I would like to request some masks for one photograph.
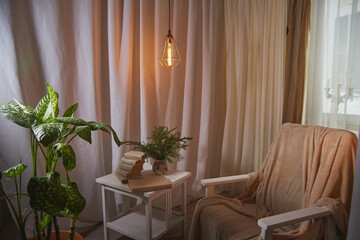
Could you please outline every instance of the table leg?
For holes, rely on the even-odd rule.
[[[131,207],[130,201],[131,203],[131,198],[129,196],[123,195],[122,194],[123,208],[123,212],[127,212]]]
[[[101,186],[102,194],[102,200],[103,218],[104,236],[104,240],[109,240],[109,231],[107,227],[107,223],[109,222],[109,214],[106,202],[106,191],[104,186]]]
[[[182,185],[182,214],[184,218],[183,223],[183,232],[182,236],[184,240],[186,238],[187,228],[187,220],[186,209],[187,205],[186,200],[186,180],[185,180]]]
[[[147,235],[146,239],[149,240],[153,239],[152,238],[152,200],[150,199],[144,199],[145,203],[146,222],[146,229]]]
[[[167,230],[170,226],[172,218],[172,191],[170,190],[168,190],[165,195],[166,197],[165,214],[165,224]]]

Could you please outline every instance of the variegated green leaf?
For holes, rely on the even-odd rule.
[[[34,108],[30,106],[27,106],[19,102],[18,100],[14,99],[15,103],[23,110],[25,114],[29,114],[34,117],[35,113],[34,112]]]
[[[87,122],[89,123],[88,126],[92,131],[95,131],[105,127],[106,126],[107,126],[106,124],[97,122]]]
[[[110,135],[111,134],[109,130],[108,130],[104,127],[100,129],[100,130],[109,134]]]
[[[45,214],[42,218],[38,226],[38,232],[42,232],[45,228],[45,226],[46,228],[51,221],[52,217],[52,216],[48,214]]]
[[[49,94],[45,94],[38,103],[35,109],[35,113],[37,116],[37,118],[42,120],[47,109],[50,102],[50,99]]]
[[[78,127],[74,133],[78,135],[79,137],[88,142],[91,144],[92,143],[91,132],[90,128],[88,127]]]
[[[50,101],[44,114],[43,119],[44,122],[48,121],[49,118],[53,118],[52,119],[57,117],[59,113],[58,102],[58,97],[59,97],[58,93],[54,91],[52,87],[48,84],[47,83],[48,92]]]
[[[110,125],[102,123],[96,122],[88,122],[88,127],[93,131],[97,130],[101,130],[110,134],[110,132],[104,127],[108,127],[111,131],[113,135],[113,138],[117,145],[120,146],[121,144],[121,143],[116,133],[112,127]]]
[[[63,115],[63,117],[73,117],[74,114],[78,107],[78,104],[77,103],[73,105],[68,108]]]
[[[34,119],[34,123],[33,121],[32,125],[39,123],[41,123],[41,118],[37,118],[39,117],[36,115],[35,109],[31,106],[27,106],[18,101],[19,100],[14,99],[15,103],[23,110],[25,114],[27,114],[33,117]]]
[[[36,120],[35,119],[29,111],[32,111],[28,108],[23,109],[18,103],[14,102],[9,102],[9,103],[1,105],[0,106],[0,111],[3,116],[9,120],[21,126],[26,128],[30,128],[34,122]]]
[[[121,144],[121,142],[118,137],[114,129],[109,125],[106,126],[109,127],[112,133],[114,141],[116,142],[117,146],[120,146]]]
[[[19,175],[28,167],[26,166],[22,163],[19,164],[8,169],[4,171],[3,172],[3,173],[6,177],[11,178],[15,176]]]
[[[41,177],[34,177],[30,178],[27,188],[28,193],[30,197],[30,206],[36,211],[42,211],[47,213],[51,215],[55,215],[58,214],[64,210],[66,203],[66,199],[64,195],[64,190],[61,185],[60,174],[56,172],[46,174],[48,175]]]
[[[77,102],[76,104],[73,105],[68,108],[63,115],[63,117],[73,117],[74,114],[78,106]],[[68,123],[64,123],[63,128],[63,132],[60,134],[64,136],[61,138],[65,139],[69,134],[69,130],[68,132],[67,129]]]
[[[76,126],[86,126],[87,124],[84,120],[76,118],[70,117],[58,117],[54,119],[54,120],[58,122],[70,124]]]
[[[64,133],[62,137],[63,138],[65,138],[69,135],[73,133],[74,133],[74,131],[78,128],[75,126],[71,128],[66,128]]]
[[[61,132],[62,128],[62,123],[45,123],[35,126],[32,127],[33,132],[37,140],[43,144],[44,146],[48,146],[48,145],[56,140],[59,136]]]
[[[79,191],[76,183],[74,182],[70,182],[66,185],[62,185],[65,189],[66,205],[65,210],[61,213],[65,216],[69,216],[73,218],[76,218],[83,210],[85,208],[86,202],[85,198],[83,197]]]
[[[76,165],[76,156],[74,151],[71,145],[63,143],[58,143],[54,145],[54,149],[55,149],[57,154],[61,160],[66,170],[71,171]]]

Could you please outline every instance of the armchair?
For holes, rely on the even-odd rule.
[[[248,174],[207,179],[203,179],[201,183],[206,189],[206,196],[198,202],[191,226],[189,239],[321,239],[331,239],[344,238],[346,234],[352,190],[357,139],[355,135],[348,131],[321,127],[292,124],[284,124],[275,139],[262,165],[259,170]],[[242,195],[233,199],[222,197],[215,193],[215,186],[234,182],[247,181],[247,188]]]

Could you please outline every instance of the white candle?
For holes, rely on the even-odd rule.
[[[340,73],[339,78],[339,85],[342,85],[342,73]]]

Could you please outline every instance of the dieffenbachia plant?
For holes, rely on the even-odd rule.
[[[70,143],[77,136],[91,144],[92,140],[91,135],[92,131],[100,130],[108,133],[112,133],[113,138],[117,145],[120,146],[120,142],[115,131],[107,124],[79,119],[74,117],[78,104],[74,104],[67,109],[60,118],[59,113],[58,102],[59,96],[49,84],[47,84],[48,93],[41,99],[35,108],[23,104],[16,100],[0,106],[0,113],[9,120],[17,124],[30,130],[30,138],[33,168],[33,175],[28,182],[27,189],[30,200],[30,206],[34,209],[37,238],[41,239],[41,234],[47,226],[48,235],[51,230],[53,220],[58,240],[58,228],[56,222],[56,216],[63,217],[67,217],[71,218],[69,239],[73,239],[75,226],[75,221],[84,208],[86,201],[79,191],[76,183],[70,180],[69,172],[73,170],[76,166],[76,155]],[[37,176],[37,155],[39,149],[45,160],[46,174],[42,176]],[[55,170],[59,159],[66,171],[66,183],[62,184],[60,174]],[[42,217],[39,223],[39,211]]]

